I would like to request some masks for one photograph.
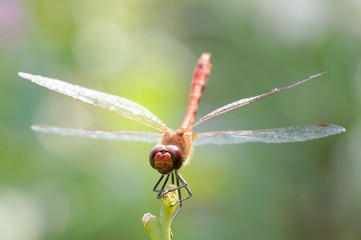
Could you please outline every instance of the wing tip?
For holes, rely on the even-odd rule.
[[[322,72],[317,74],[316,75],[320,76],[325,74],[329,72],[327,71]]]
[[[33,125],[29,128],[31,128],[31,130],[40,132],[49,127],[50,126],[44,125]]]
[[[346,129],[343,127],[338,125],[326,123],[320,123],[322,124],[317,124],[314,126],[321,127],[330,127],[334,129],[335,131],[336,129],[335,134],[339,134],[343,132],[346,132]]]
[[[22,77],[22,78],[30,80],[30,79],[34,77],[34,75],[28,73],[22,72],[18,72],[18,76]]]
[[[338,126],[340,129],[340,133],[345,132],[346,132],[346,129],[344,127]]]

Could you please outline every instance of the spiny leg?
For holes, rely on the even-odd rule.
[[[160,189],[158,190],[157,188],[162,181],[165,175],[161,175],[161,176],[153,188],[153,192],[158,192],[157,199],[164,197],[165,194],[169,192],[176,191],[177,191],[178,195],[178,201],[170,207],[177,205],[175,204],[179,203],[176,210],[172,217],[171,222],[172,223],[178,214],[183,205],[182,202],[192,197],[192,193],[188,186],[186,182],[180,175],[177,171],[174,171],[173,173],[167,174]],[[169,179],[170,176],[171,178],[171,182],[174,186],[175,181],[176,183],[176,187],[169,189],[165,190],[166,185]],[[185,188],[188,194],[189,195],[183,198],[181,192],[182,188]]]
[[[177,188],[175,188],[180,190],[181,188],[185,188],[188,194],[189,195],[183,198],[182,199],[181,194],[179,194],[179,198],[178,202],[181,203],[183,201],[188,199],[192,197],[193,195],[187,184],[187,183],[181,176],[176,170],[175,173],[177,181]],[[182,185],[179,186],[178,180]]]
[[[166,175],[166,177],[159,192],[158,193],[157,197],[158,199],[163,197],[165,193],[166,193],[164,189],[169,179],[169,175],[170,174]]]
[[[179,203],[180,207],[182,207],[182,197],[180,185],[179,179],[177,178],[176,177],[177,186],[178,190],[177,188],[178,195],[178,199],[180,199],[181,201]]]
[[[176,202],[180,204],[178,205],[177,209],[173,215],[171,220],[171,224],[172,224],[174,220],[180,211],[182,207],[182,201],[177,200],[179,201]],[[180,179],[176,178],[177,188],[178,195],[178,199],[182,199],[181,192],[181,190],[179,180]],[[173,207],[176,203],[172,205]]]
[[[177,171],[175,171],[170,174],[166,175],[166,176],[160,189],[156,189],[159,185],[163,179],[165,175],[161,175],[161,176],[153,188],[153,191],[158,193],[157,197],[158,199],[164,196],[166,193],[171,192],[177,190],[178,194],[178,199],[180,199],[176,202],[179,203],[192,197],[192,195],[193,195],[186,182]],[[169,179],[169,177],[171,177],[171,181],[174,186],[174,180],[176,180],[176,184],[177,184],[175,188],[167,190],[166,192],[165,187]],[[183,198],[182,199],[181,189],[185,188],[188,194],[189,195]]]
[[[161,188],[162,192],[165,191],[164,189],[169,179],[169,175],[170,174],[166,175],[166,177]]]
[[[174,186],[175,183],[174,178],[174,173],[172,171],[171,176],[171,182]]]
[[[172,223],[180,211],[181,210],[183,201],[189,199],[191,196],[192,198],[192,193],[190,189],[188,187],[186,182],[176,170],[175,172],[177,187],[172,191],[177,190],[179,199],[176,203],[171,206],[173,206],[178,203],[179,204],[177,209],[175,213],[174,213],[172,217],[171,222]],[[181,189],[184,188],[185,188],[188,193],[188,196],[183,198],[182,199]]]
[[[165,193],[164,192],[165,190],[164,189],[167,183],[169,178],[169,173],[164,180],[164,181],[160,189],[158,190],[157,188],[158,186],[161,182],[165,175],[161,175],[161,176],[153,188],[153,191],[158,193],[157,197],[158,199],[164,196]]]
[[[164,174],[163,176],[162,174],[154,186],[153,189],[154,192],[158,192],[160,191],[155,188],[157,188],[159,184],[162,180],[164,178]]]

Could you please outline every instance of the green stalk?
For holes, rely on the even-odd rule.
[[[142,221],[144,225],[145,229],[149,234],[152,240],[171,240],[171,229],[170,229],[172,217],[178,205],[176,203],[178,200],[178,195],[176,191],[166,193],[162,199],[161,210],[159,219],[149,213],[144,215]],[[169,185],[165,188],[165,192],[168,189],[174,189],[175,185]],[[171,205],[176,204],[173,206]]]

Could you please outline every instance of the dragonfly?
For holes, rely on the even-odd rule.
[[[162,198],[168,192],[177,191],[179,199],[177,202],[179,207],[172,220],[173,220],[182,206],[182,202],[193,195],[187,183],[179,173],[179,169],[189,163],[194,146],[209,144],[239,144],[248,142],[281,143],[299,142],[321,138],[345,132],[343,127],[327,123],[276,128],[260,130],[216,131],[209,132],[193,133],[193,128],[211,119],[298,85],[324,74],[319,73],[300,80],[281,88],[276,88],[269,92],[252,97],[238,100],[218,108],[206,115],[195,121],[195,117],[201,97],[212,67],[209,53],[203,53],[196,64],[191,85],[191,89],[184,119],[178,130],[172,130],[150,111],[141,105],[128,99],[61,81],[56,79],[19,72],[19,76],[46,88],[113,112],[148,126],[159,132],[129,131],[107,131],[67,128],[44,125],[35,125],[31,128],[36,131],[67,136],[74,136],[98,139],[134,141],[159,143],[150,152],[149,159],[150,165],[162,175],[153,187],[153,191],[157,193],[157,198]],[[173,187],[165,188],[170,178]],[[186,195],[182,197],[181,188]]]

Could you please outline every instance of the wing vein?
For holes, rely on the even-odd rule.
[[[74,98],[93,105],[100,107],[118,114],[146,125],[158,130],[163,131],[168,129],[166,125],[157,117],[147,109],[139,104],[128,99],[113,95],[90,89],[58,80],[37,75],[38,76],[26,73],[19,73],[19,77],[20,76],[35,83],[39,85],[60,93]]]
[[[288,127],[261,130],[229,131],[208,132],[204,133],[194,134],[194,139],[193,141],[194,145],[213,144],[239,144],[249,142],[279,143],[299,142],[321,138],[341,133],[346,131],[343,127],[331,124],[315,124],[313,125],[307,125]]]

